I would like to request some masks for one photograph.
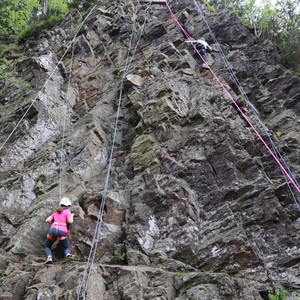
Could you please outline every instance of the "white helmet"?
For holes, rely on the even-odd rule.
[[[60,201],[59,206],[71,206],[71,200],[69,198],[65,197],[63,197]]]

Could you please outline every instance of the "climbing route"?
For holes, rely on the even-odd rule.
[[[286,176],[290,181],[298,192],[299,194],[300,192],[300,187],[298,183],[296,181],[293,176],[290,175],[290,174],[279,160],[277,157],[267,144],[263,138],[243,111],[238,104],[234,99],[228,90],[218,77],[214,72],[210,66],[208,65],[209,70],[217,82],[222,88],[224,92],[233,103],[237,110],[249,125],[255,133],[258,138],[274,159]],[[166,0],[166,4],[168,11],[169,9],[170,14],[174,21],[182,31],[186,37],[191,43],[195,51],[199,56],[204,63],[206,61],[205,60],[201,54],[199,52],[193,42],[194,39],[189,35],[189,34],[183,27],[173,12],[170,6]]]
[[[268,138],[271,145],[274,153],[284,166],[289,173],[289,174],[299,188],[299,185],[292,173],[289,167],[269,133],[270,131],[260,118],[257,110],[253,104],[252,104],[242,86],[235,74],[223,50],[209,24],[201,7],[196,0],[193,0],[195,6],[196,6],[199,13],[201,17],[204,21],[211,36],[214,42],[217,47],[222,59],[223,60],[228,71],[242,97],[245,101]],[[281,170],[285,179],[287,185],[291,196],[300,212],[300,206],[296,196],[291,187],[291,184],[288,179],[285,173]]]
[[[59,175],[60,173],[59,188],[59,197],[61,200],[62,196],[62,192],[64,181],[64,175],[65,171],[64,166],[64,151],[65,141],[66,119],[66,115],[64,114],[63,120],[62,133],[61,152],[62,152],[61,156],[60,165],[60,170]],[[72,47],[70,64],[67,88],[67,98],[68,100],[70,95],[71,79],[72,75],[72,71],[74,56],[74,52],[76,40],[76,37],[78,33],[77,31],[75,38],[74,36]]]
[[[134,57],[140,42],[140,40],[144,31],[144,28],[147,21],[148,11],[152,3],[149,3],[145,10],[144,15],[144,21],[142,26],[141,26],[139,35],[135,45],[133,51],[131,50],[135,31],[136,19],[133,15],[133,23],[127,52],[127,56],[125,60],[125,66],[123,74],[121,80],[119,90],[118,105],[115,120],[114,129],[110,154],[108,162],[107,173],[103,190],[101,202],[97,220],[90,251],[82,279],[79,287],[77,293],[77,300],[85,300],[87,293],[88,289],[88,285],[91,275],[92,269],[97,251],[98,246],[101,239],[101,231],[103,222],[104,208],[105,208],[108,191],[110,175],[111,173],[112,163],[118,127],[122,101],[124,84],[125,80]]]

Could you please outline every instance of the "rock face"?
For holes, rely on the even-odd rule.
[[[16,55],[6,54],[8,76],[0,79],[1,128],[0,219],[0,299],[75,299],[84,271],[101,205],[110,156],[118,99],[121,98],[121,111],[115,141],[100,239],[87,292],[87,299],[202,299],[268,299],[268,294],[284,289],[287,299],[300,299],[300,241],[299,237],[300,219],[298,193],[292,184],[286,182],[279,166],[238,112],[209,71],[200,70],[200,63],[164,4],[148,4],[130,1],[103,1],[93,11],[77,35],[73,46],[74,33],[82,20],[77,12],[72,12],[60,26],[34,40],[28,39]],[[205,15],[240,83],[256,110],[252,111],[243,100],[218,51],[206,54],[211,67],[268,144],[272,148],[259,120],[263,121],[295,178],[299,180],[300,131],[299,120],[300,81],[283,65],[275,45],[257,38],[243,26],[235,15],[228,11],[213,14],[205,10]],[[60,262],[57,255],[55,264],[43,268],[43,249],[48,227],[43,221],[55,210],[61,196],[72,198],[75,219],[70,238],[72,250],[78,257],[77,262]],[[196,38],[202,36],[216,49],[205,23],[189,1],[172,1],[172,9],[189,33]],[[131,62],[128,71],[126,61]]]

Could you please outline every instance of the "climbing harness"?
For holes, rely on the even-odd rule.
[[[63,226],[67,226],[67,224],[65,223],[55,222],[53,223],[52,224],[52,225]]]
[[[269,152],[274,159],[285,174],[290,181],[294,186],[299,193],[300,193],[300,187],[289,173],[270,148],[260,134],[246,115],[231,95],[227,88],[224,85],[219,78],[214,72],[210,66],[208,64],[208,68],[211,73],[215,79],[219,84],[221,86],[225,93],[233,103],[236,108],[241,115],[253,130],[262,143]],[[189,41],[193,41],[192,37],[189,34],[183,27],[178,20],[168,3],[168,1],[166,1],[166,5],[170,13],[170,14],[175,22],[180,28]],[[198,54],[201,59],[205,62],[204,58],[203,57],[196,48],[194,44],[192,42],[192,45],[195,50]]]
[[[147,21],[147,16],[151,3],[149,3],[145,10],[144,17],[144,21],[142,26],[135,46],[132,52],[131,58],[130,59],[131,47],[133,41],[134,33],[134,29],[136,20],[134,19],[127,52],[127,56],[125,62],[125,68],[122,76],[119,90],[120,92],[119,94],[117,111],[115,120],[114,131],[112,140],[112,144],[110,153],[108,167],[101,202],[96,225],[90,250],[88,258],[81,283],[77,292],[77,300],[85,300],[88,288],[88,285],[92,270],[92,268],[97,250],[98,245],[100,241],[101,231],[103,220],[104,210],[106,202],[108,190],[108,186],[111,172],[112,164],[112,160],[115,147],[116,138],[120,115],[123,92],[124,82],[136,52]]]
[[[58,241],[67,239],[69,237],[67,236],[52,237],[48,232],[47,236],[47,240],[48,239],[52,241],[54,241],[58,240]]]

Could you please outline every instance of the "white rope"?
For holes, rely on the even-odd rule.
[[[97,6],[98,5],[96,5],[92,7],[92,8],[80,25],[77,28],[75,32],[74,37],[69,44],[67,48],[62,56],[56,65],[53,69],[49,76],[40,90],[39,90],[31,101],[31,103],[23,115],[14,128],[6,139],[3,143],[0,148],[0,152],[6,144],[16,130],[20,125],[23,120],[30,110],[37,99],[39,95],[39,94],[46,86],[54,74],[59,65],[62,61],[65,56],[68,52],[71,46],[74,42],[76,38],[77,35],[86,21]]]
[[[64,113],[63,121],[62,138],[61,152],[60,169],[60,178],[59,183],[60,181],[59,195],[59,199],[63,198],[62,197],[62,188],[63,184],[64,166],[63,168],[64,160],[64,145],[65,145],[64,141],[65,137],[66,121],[66,113]],[[71,55],[71,59],[70,63],[68,80],[67,91],[67,99],[69,99],[70,94],[71,80],[73,65],[74,54],[75,42],[76,35],[73,40],[74,41],[73,43]]]
[[[112,162],[115,145],[120,113],[121,107],[121,102],[123,94],[124,81],[127,75],[128,71],[138,47],[147,19],[147,12],[151,5],[151,2],[145,10],[144,18],[144,22],[140,30],[140,33],[133,52],[129,62],[131,46],[133,38],[134,33],[135,19],[134,20],[128,48],[125,66],[120,85],[120,94],[119,94],[117,111],[115,121],[112,143],[109,160],[107,173],[104,186],[98,217],[91,247],[87,262],[81,283],[77,292],[77,300],[81,299],[85,300],[88,288],[88,283],[90,279],[92,268],[100,239],[101,232],[101,228],[103,221],[103,217],[106,201],[108,190],[109,180],[112,166]]]
[[[197,1],[193,0],[193,1],[197,8],[208,29],[213,40],[217,47],[226,66],[228,71],[235,83],[242,96],[258,121],[268,138],[270,142],[274,152],[277,158],[281,160],[287,170],[288,170],[289,174],[299,188],[299,184],[293,175],[289,167],[280,153],[269,133],[269,130],[259,117],[258,112],[247,96],[244,90],[235,74],[232,69],[220,45],[209,24],[204,14]],[[291,185],[287,178],[286,174],[281,170],[283,174],[288,187],[290,193],[299,211],[300,211],[300,206],[296,196],[291,187]]]

